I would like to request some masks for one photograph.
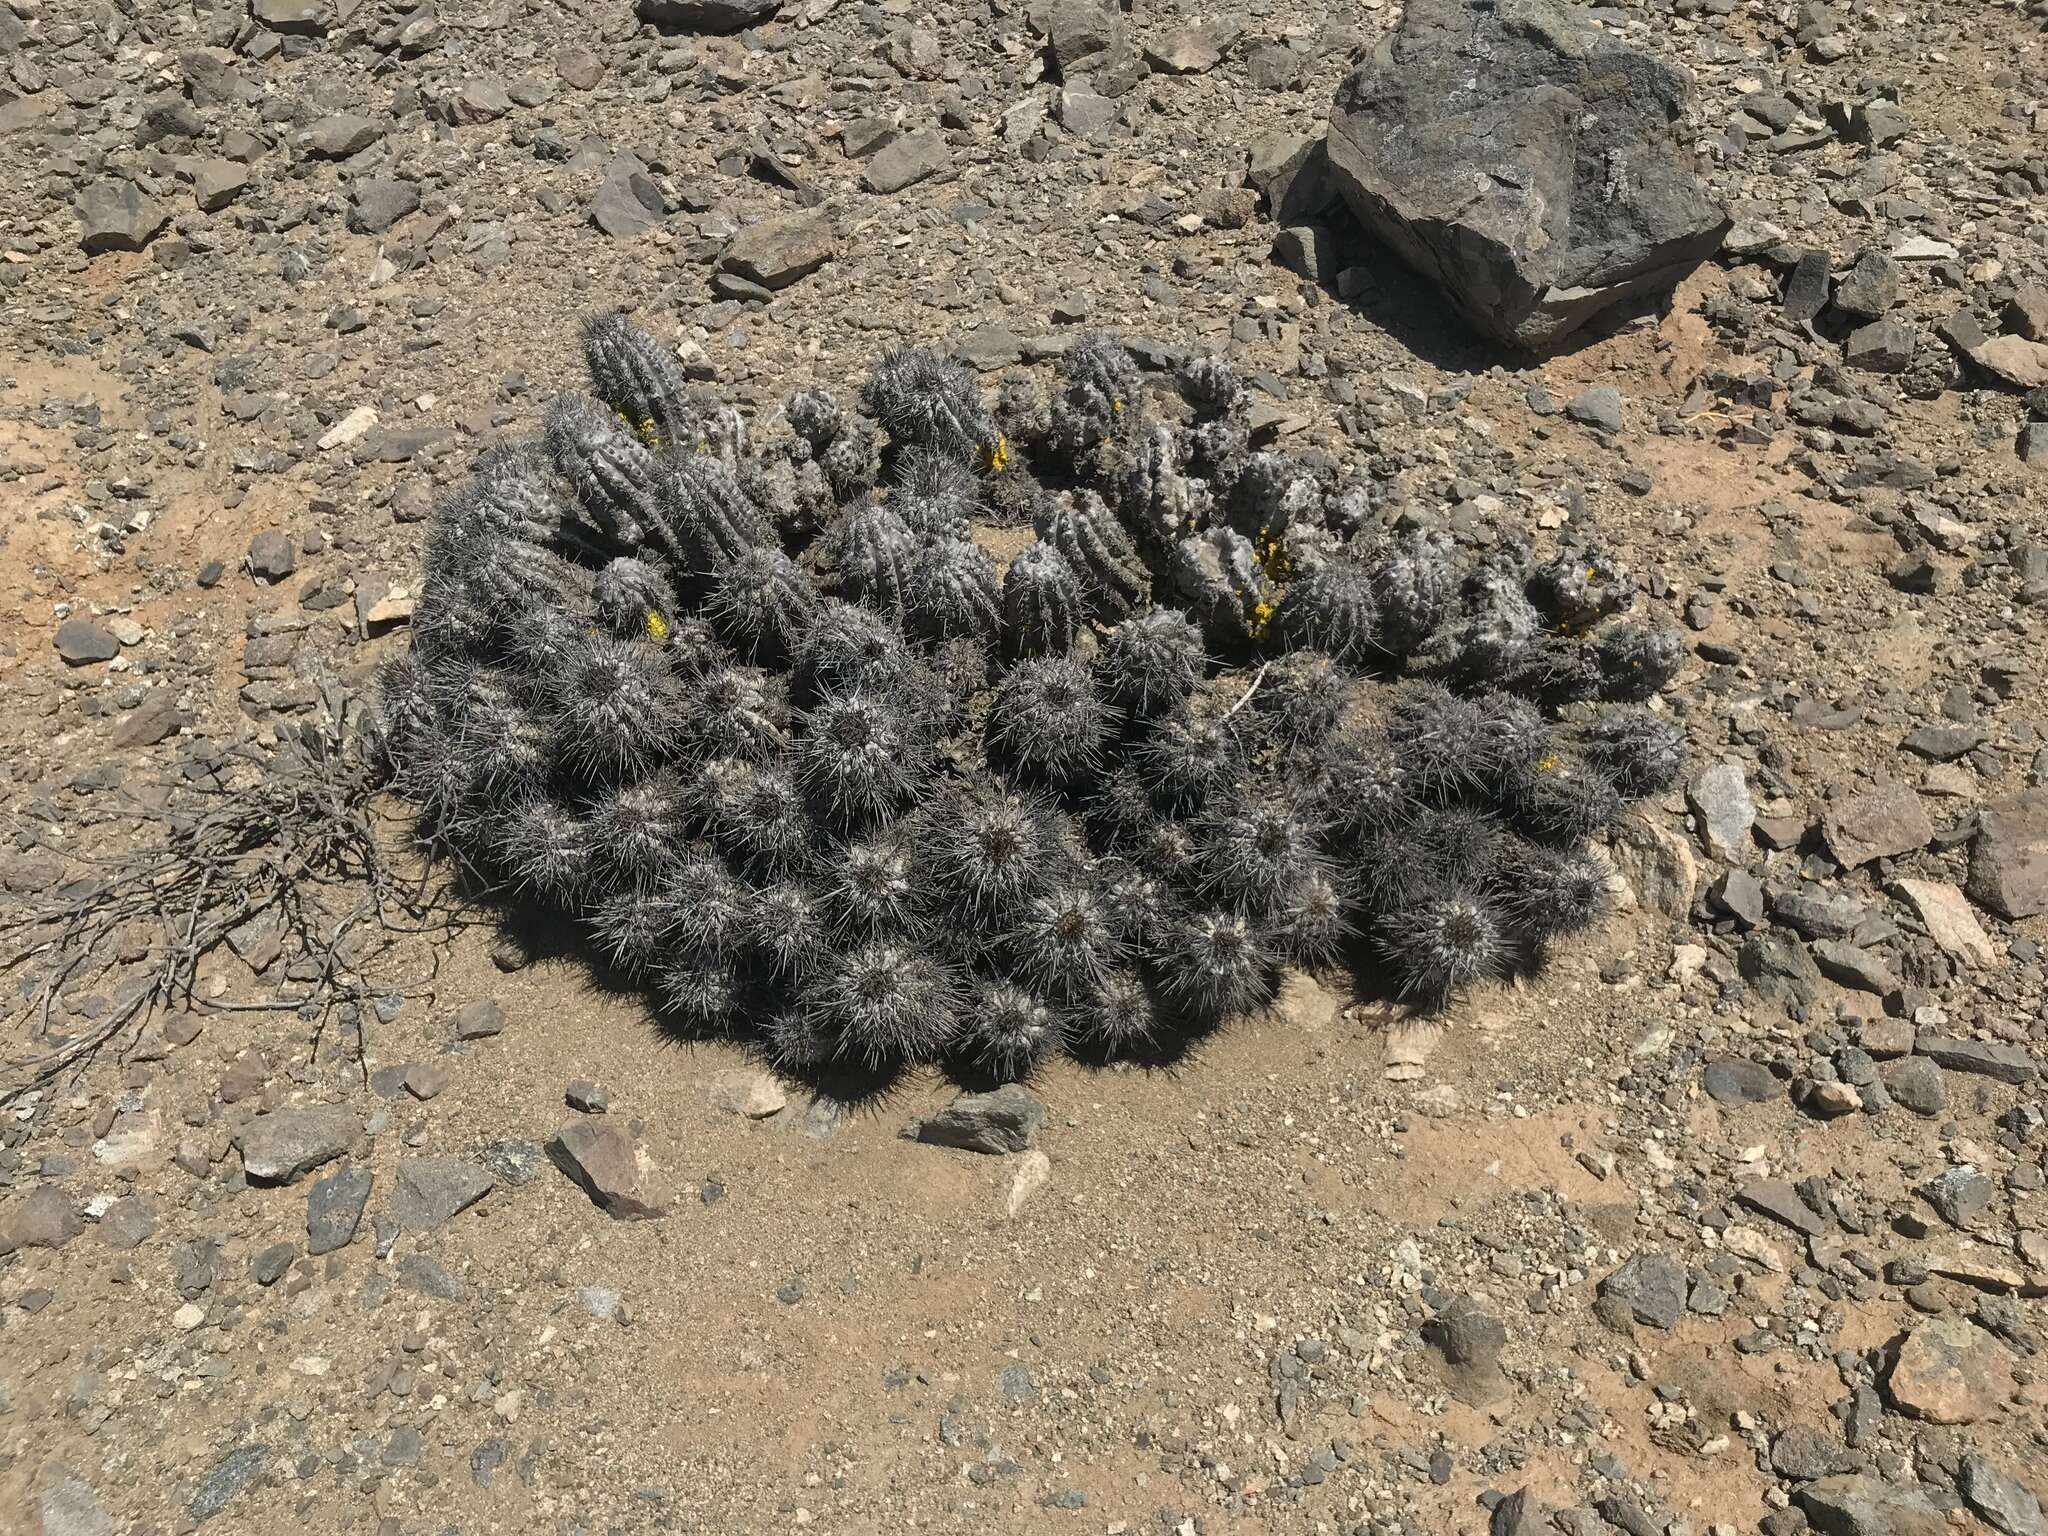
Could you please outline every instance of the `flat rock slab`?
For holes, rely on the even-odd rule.
[[[1949,956],[1971,966],[1988,966],[1996,960],[1996,950],[1961,890],[1949,882],[1902,878],[1893,884],[1896,892],[1922,920],[1937,945]]]
[[[1921,1033],[1916,1036],[1914,1051],[1951,1071],[1990,1077],[2013,1085],[2023,1085],[2032,1081],[2038,1073],[2037,1064],[2025,1047],[2002,1042],[1986,1042]]]
[[[950,164],[950,153],[943,136],[934,131],[909,135],[892,141],[873,155],[863,175],[863,184],[872,192],[888,194],[903,190],[947,169]]]
[[[374,1175],[370,1169],[343,1168],[313,1184],[309,1190],[307,1221],[310,1254],[317,1256],[343,1248],[353,1239],[373,1185]]]
[[[83,1222],[67,1197],[54,1185],[41,1185],[0,1212],[0,1254],[28,1248],[60,1249],[82,1230]]]
[[[1923,848],[1933,839],[1935,830],[1917,793],[1908,787],[1895,786],[1845,798],[1832,804],[1822,819],[1823,836],[1832,858],[1846,868],[1854,868],[1879,858],[1894,857]]]
[[[1008,1084],[990,1093],[962,1095],[933,1116],[909,1121],[901,1132],[905,1139],[992,1154],[1004,1154],[1025,1151],[1035,1144],[1037,1132],[1047,1113],[1044,1104],[1020,1085]]]
[[[2048,911],[2048,792],[2035,791],[1982,811],[1978,832],[1972,843],[1966,890],[1971,899],[2003,917],[2016,921]]]
[[[815,271],[832,259],[838,244],[829,222],[818,213],[804,213],[762,220],[739,231],[719,259],[720,268],[770,290],[782,289]]]
[[[1622,1309],[1634,1322],[1664,1330],[1674,1329],[1684,1313],[1689,1281],[1683,1268],[1664,1254],[1639,1254],[1605,1277],[1599,1284],[1599,1299],[1609,1307]]]
[[[1684,129],[1693,90],[1683,72],[1576,22],[1547,0],[1503,0],[1495,7],[1464,0],[1410,0],[1396,30],[1340,88],[1330,117],[1329,156],[1337,185],[1365,227],[1438,285],[1477,331],[1513,346],[1550,346],[1604,310],[1638,295],[1666,291],[1719,248],[1731,222],[1695,175]]]
[[[90,183],[77,195],[76,208],[80,222],[79,244],[89,254],[120,251],[141,251],[169,221],[169,212],[130,181],[122,179],[106,179]]]
[[[546,1152],[559,1169],[609,1215],[618,1220],[642,1220],[663,1217],[674,1207],[676,1188],[634,1136],[615,1122],[581,1119],[561,1128],[548,1144]]]
[[[119,654],[121,647],[118,638],[107,628],[86,617],[72,617],[59,623],[54,638],[54,645],[61,659],[70,665],[87,665],[111,660]]]
[[[1894,1405],[1908,1416],[1933,1423],[1954,1425],[1969,1424],[1992,1415],[2016,1389],[2010,1352],[1997,1339],[1964,1317],[1952,1314],[1927,1320],[1898,1342],[1884,1386]]]
[[[245,1173],[252,1184],[288,1184],[309,1171],[341,1156],[361,1132],[361,1124],[355,1113],[337,1106],[284,1107],[256,1119],[241,1139]]]
[[[1946,1517],[1913,1486],[1894,1484],[1862,1475],[1839,1475],[1818,1480],[1793,1491],[1793,1498],[1818,1536],[1940,1536],[1947,1530]]]
[[[728,34],[761,24],[774,17],[780,8],[781,0],[636,0],[635,11],[640,18],[658,25],[696,33]]]
[[[487,1172],[473,1164],[458,1158],[409,1158],[399,1160],[390,1216],[404,1229],[432,1230],[481,1200],[495,1185]]]
[[[778,1113],[787,1105],[787,1094],[772,1077],[759,1071],[732,1070],[720,1073],[712,1079],[707,1096],[711,1107],[731,1112],[753,1120],[765,1119]]]
[[[1696,819],[1702,845],[1711,856],[1729,863],[1745,863],[1753,853],[1752,832],[1758,813],[1741,764],[1721,761],[1704,769],[1687,788],[1687,802]]]

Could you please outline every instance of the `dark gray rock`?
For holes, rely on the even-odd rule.
[[[344,1168],[316,1182],[309,1190],[307,1220],[310,1254],[317,1256],[345,1247],[355,1234],[374,1181],[373,1171],[363,1168]]]
[[[1746,927],[1756,927],[1764,921],[1766,902],[1764,889],[1754,876],[1741,869],[1732,869],[1723,872],[1709,888],[1708,895],[1716,909],[1735,918]]]
[[[128,1196],[115,1201],[102,1213],[98,1225],[99,1236],[106,1245],[118,1251],[133,1249],[153,1234],[157,1226],[154,1212],[147,1200],[139,1196]]]
[[[1991,1180],[1972,1167],[1963,1166],[1950,1169],[1916,1190],[1946,1223],[1957,1228],[1968,1228],[1988,1213],[1996,1193],[1996,1187]]]
[[[990,1093],[962,1095],[932,1117],[910,1120],[901,1133],[906,1139],[993,1154],[1021,1152],[1035,1145],[1037,1132],[1047,1113],[1042,1102],[1018,1084],[1007,1084]]]
[[[401,1158],[398,1162],[390,1215],[401,1227],[415,1231],[435,1229],[483,1198],[494,1186],[488,1172],[460,1158],[433,1158]]]
[[[1809,885],[1775,895],[1771,901],[1771,915],[1776,922],[1809,939],[1847,938],[1860,927],[1868,915],[1868,907],[1855,897],[1845,892]]]
[[[169,213],[131,181],[111,177],[89,183],[77,194],[76,209],[80,222],[79,244],[89,254],[142,250],[169,223]]]
[[[1786,279],[1781,297],[1781,310],[1786,320],[1796,323],[1811,321],[1819,316],[1828,303],[1831,263],[1826,250],[1809,249],[1801,254]]]
[[[1795,1489],[1793,1498],[1819,1536],[1940,1536],[1947,1526],[1943,1514],[1914,1487],[1887,1483],[1876,1478],[1852,1474],[1827,1477]]]
[[[1670,288],[1718,249],[1730,223],[1695,176],[1686,142],[1691,85],[1679,70],[1584,26],[1545,0],[1505,0],[1496,7],[1465,0],[1410,0],[1397,29],[1339,90],[1330,120],[1329,152],[1338,185],[1367,229],[1437,283],[1481,333],[1524,348],[1550,345],[1615,303]]]
[[[1608,434],[1619,433],[1623,427],[1622,399],[1618,390],[1610,385],[1599,385],[1584,390],[1565,404],[1565,413],[1570,419]]]
[[[57,628],[53,642],[59,657],[69,665],[89,665],[110,660],[119,654],[121,647],[117,638],[107,629],[88,617],[76,616],[62,621]]]
[[[401,219],[416,211],[420,205],[420,191],[414,182],[396,178],[373,178],[357,183],[354,191],[354,200],[346,219],[349,232],[360,234],[378,234],[386,232]]]
[[[721,269],[770,290],[781,290],[829,262],[837,250],[837,240],[827,219],[818,211],[807,212],[765,219],[738,231],[718,260]]]
[[[245,557],[248,570],[259,580],[274,582],[291,575],[296,569],[296,551],[290,537],[277,530],[265,530],[252,537]]]
[[[1794,1424],[1779,1433],[1772,1442],[1770,1456],[1772,1469],[1782,1476],[1801,1481],[1809,1481],[1850,1471],[1857,1465],[1856,1457],[1833,1436],[1808,1425]]]
[[[496,1177],[513,1186],[524,1185],[532,1180],[538,1172],[543,1154],[540,1144],[530,1140],[509,1138],[491,1142],[482,1153],[482,1164]]]
[[[569,1083],[565,1091],[565,1101],[572,1109],[589,1114],[605,1114],[611,1106],[611,1096],[608,1088],[587,1079],[576,1079]]]
[[[324,158],[340,159],[356,154],[382,137],[382,129],[372,119],[353,113],[335,113],[316,120],[306,132],[306,144],[312,155]]]
[[[1684,1269],[1667,1256],[1653,1252],[1635,1256],[1605,1277],[1599,1284],[1598,1293],[1601,1299],[1621,1305],[1635,1322],[1664,1330],[1674,1329],[1686,1309],[1687,1279]]]
[[[780,8],[781,0],[635,0],[635,11],[640,18],[658,25],[696,33],[727,34],[757,26],[774,17]]]
[[[1755,931],[1745,936],[1737,955],[1738,970],[1760,996],[1785,1008],[1810,1007],[1818,997],[1822,976],[1812,956],[1794,935],[1775,929]]]
[[[2048,1536],[2048,1523],[2035,1496],[2021,1483],[2003,1472],[1983,1455],[1971,1451],[1962,1456],[1957,1486],[1964,1499],[1987,1523],[2005,1536]]]
[[[1852,332],[1845,343],[1845,358],[1850,365],[1870,372],[1891,373],[1903,372],[1910,364],[1917,350],[1918,333],[1909,321],[1891,318],[1874,321]]]
[[[1703,1086],[1709,1097],[1724,1105],[1745,1105],[1769,1102],[1783,1095],[1785,1086],[1766,1068],[1757,1062],[1737,1058],[1710,1062],[1703,1071]]]
[[[297,1256],[297,1250],[291,1242],[280,1241],[266,1246],[251,1257],[249,1268],[250,1277],[258,1286],[269,1287],[285,1274]]]
[[[607,165],[605,177],[588,208],[591,222],[614,239],[630,239],[657,225],[667,214],[667,199],[643,162],[633,155],[621,153]]]
[[[327,30],[331,14],[331,0],[252,0],[251,13],[257,21],[274,32],[290,35],[319,35]]]
[[[1835,308],[1849,315],[1870,319],[1877,319],[1899,301],[1902,269],[1897,261],[1881,251],[1867,250],[1860,254],[1854,265],[1837,280],[1833,301]]]
[[[1914,1113],[1930,1117],[1940,1114],[1946,1106],[1945,1080],[1941,1067],[1929,1057],[1915,1055],[1887,1063],[1881,1070],[1881,1077],[1887,1091],[1894,1101]]]
[[[1821,1235],[1830,1229],[1831,1224],[1810,1208],[1786,1181],[1779,1179],[1756,1179],[1746,1183],[1737,1193],[1737,1203],[1807,1236]]]
[[[241,1137],[244,1172],[252,1184],[288,1184],[307,1172],[342,1155],[361,1132],[361,1124],[353,1112],[337,1106],[287,1106],[257,1118]]]
[[[154,745],[176,734],[191,722],[191,717],[177,706],[175,692],[168,687],[151,690],[134,710],[119,722],[109,736],[110,746],[120,749]]]
[[[1944,1069],[1971,1075],[1987,1076],[2008,1084],[2025,1085],[2036,1077],[2038,1069],[2027,1048],[2006,1043],[1986,1042],[1920,1033],[1915,1040],[1915,1053],[1930,1059]]]
[[[83,1222],[69,1199],[55,1185],[43,1184],[14,1201],[0,1214],[5,1220],[0,1225],[0,1254],[28,1248],[58,1249],[64,1246],[83,1229]]]
[[[1899,981],[1879,956],[1864,948],[1844,940],[1820,940],[1811,945],[1811,954],[1822,974],[1839,985],[1884,997],[1899,988]]]
[[[869,191],[882,194],[894,194],[944,171],[950,166],[950,152],[943,136],[935,131],[911,134],[895,139],[873,155],[863,174],[863,184]]]
[[[230,1452],[217,1463],[195,1492],[190,1502],[189,1513],[192,1519],[202,1523],[222,1512],[235,1497],[260,1475],[271,1457],[271,1449],[265,1444],[245,1445]]]
[[[1828,850],[1838,864],[1850,869],[1883,857],[1893,857],[1925,847],[1934,837],[1934,829],[1917,792],[1906,786],[1891,786],[1834,801],[1822,819],[1822,831]]]
[[[505,1016],[501,1006],[493,999],[481,999],[464,1005],[454,1014],[453,1026],[455,1039],[469,1041],[496,1036],[505,1028]]]
[[[2048,790],[2033,790],[2012,800],[1984,808],[1979,814],[1979,829],[1972,843],[1965,889],[1971,900],[2014,922],[2048,911]]]

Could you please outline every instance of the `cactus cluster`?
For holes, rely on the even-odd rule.
[[[1584,848],[1630,799],[1667,790],[1680,773],[1680,734],[1644,702],[1671,678],[1680,654],[1672,634],[1628,618],[1633,581],[1600,552],[1570,548],[1543,564],[1514,544],[1462,565],[1446,536],[1408,525],[1381,531],[1374,496],[1328,463],[1253,450],[1242,385],[1221,359],[1187,363],[1176,400],[1150,401],[1132,356],[1106,336],[1077,342],[1042,398],[1010,381],[991,411],[967,371],[914,348],[884,357],[851,409],[816,389],[793,395],[759,446],[736,414],[692,391],[664,348],[621,316],[603,316],[583,330],[591,392],[555,402],[536,441],[493,452],[431,522],[411,651],[384,678],[380,739],[396,788],[416,803],[422,836],[510,896],[569,916],[605,964],[644,985],[678,1027],[745,1038],[791,1074],[885,1071],[927,1061],[996,1080],[1020,1077],[1064,1049],[1102,1058],[1157,1049],[1265,1004],[1285,967],[1341,965],[1425,1007],[1523,967],[1604,912],[1604,869]],[[1029,509],[1033,537],[999,565],[976,536],[996,502]]]

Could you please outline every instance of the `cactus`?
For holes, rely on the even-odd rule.
[[[1251,690],[1250,701],[1254,718],[1291,753],[1315,749],[1334,731],[1349,702],[1348,683],[1330,656],[1316,650],[1298,650],[1284,654],[1266,665]]]
[[[786,702],[779,680],[755,668],[721,664],[709,667],[686,693],[675,722],[674,737],[679,754],[694,763],[728,757],[760,762],[776,758],[788,745]]]
[[[1135,719],[1148,719],[1173,709],[1185,701],[1201,677],[1205,659],[1199,630],[1179,610],[1155,608],[1117,624],[1105,638],[1093,666],[1096,686],[1103,699],[1114,708]]]
[[[905,595],[907,618],[916,632],[931,640],[972,639],[985,650],[992,648],[998,636],[1001,616],[1000,586],[992,560],[979,546],[965,540],[949,539],[928,544],[914,559]]]
[[[1277,610],[1279,597],[1252,541],[1230,527],[1215,527],[1177,541],[1167,561],[1173,588],[1203,628],[1206,639],[1220,649],[1240,649],[1263,637]]]
[[[653,454],[617,415],[589,396],[567,396],[556,401],[546,412],[545,444],[557,471],[568,481],[586,515],[601,533],[624,550],[637,547],[661,518],[657,502],[658,463]]]
[[[879,1068],[935,1061],[951,1044],[959,1027],[959,983],[950,970],[932,957],[903,944],[876,941],[831,959],[801,988],[800,1007],[830,1056]]]
[[[821,817],[838,827],[866,827],[902,811],[923,777],[923,754],[916,736],[881,694],[871,696],[857,691],[826,696],[803,720],[796,755],[800,783]]]
[[[1584,731],[1583,747],[1588,760],[1627,799],[1664,793],[1677,783],[1681,771],[1683,737],[1676,727],[1640,708],[1626,707],[1605,711]]]
[[[1510,959],[1509,943],[1498,913],[1485,901],[1469,891],[1454,890],[1389,914],[1381,927],[1381,948],[1397,979],[1401,995],[1432,1009],[1442,1009],[1457,992],[1504,975]]]
[[[1559,848],[1574,848],[1612,823],[1620,811],[1620,796],[1612,783],[1583,760],[1562,751],[1549,752],[1514,785],[1507,812],[1524,835],[1540,843]]]
[[[1099,894],[1084,882],[1060,884],[1025,902],[1004,942],[1012,972],[1040,994],[1070,1004],[1094,995],[1112,972],[1128,963],[1132,956],[1117,918]]]
[[[1411,657],[1426,644],[1444,620],[1456,585],[1449,565],[1449,540],[1417,530],[1380,551],[1369,563],[1377,620],[1376,644],[1390,656]]]
[[[684,840],[684,802],[681,785],[669,774],[657,773],[637,781],[610,787],[596,797],[588,816],[594,878],[602,882],[641,890],[656,885],[674,863]]]
[[[1212,420],[1234,415],[1243,408],[1244,392],[1233,365],[1224,357],[1217,354],[1189,357],[1179,368],[1177,380],[1181,392],[1200,420]]]
[[[792,393],[783,404],[784,415],[792,431],[816,455],[821,455],[846,425],[847,417],[831,393],[822,389],[809,389]]]
[[[581,334],[583,355],[595,395],[619,414],[650,445],[694,446],[704,432],[699,413],[676,356],[622,313],[608,313],[585,320]]]
[[[1272,997],[1274,957],[1250,920],[1238,913],[1209,910],[1188,913],[1175,924],[1157,968],[1157,986],[1170,1005],[1193,1024],[1207,1025],[1260,1008]]]
[[[1314,868],[1305,871],[1277,898],[1271,920],[1272,941],[1280,954],[1293,964],[1309,968],[1334,965],[1355,931],[1350,905],[1329,869]]]
[[[795,649],[792,679],[800,697],[812,702],[843,693],[862,691],[893,692],[906,682],[914,665],[899,629],[878,614],[853,603],[828,598],[822,601]]]
[[[1081,581],[1091,616],[1105,623],[1117,623],[1131,616],[1146,599],[1150,580],[1130,538],[1101,497],[1090,491],[1083,491],[1053,504],[1037,529],[1038,536],[1066,559]]]
[[[1388,725],[1389,741],[1399,754],[1417,791],[1428,798],[1441,798],[1478,783],[1486,726],[1485,714],[1476,703],[1436,684],[1420,684],[1404,689],[1393,702]]]
[[[593,584],[593,608],[598,621],[609,633],[625,639],[640,638],[663,641],[680,614],[676,593],[666,578],[645,561],[627,556],[610,561],[598,574]]]
[[[723,959],[677,956],[663,964],[657,974],[659,994],[667,1014],[691,1034],[714,1036],[728,1032],[746,1013],[749,999],[746,984],[731,961]]]
[[[762,510],[748,497],[731,471],[716,459],[705,455],[673,456],[665,461],[657,484],[660,517],[654,529],[679,575],[700,578],[709,576],[751,551],[778,548],[774,529]]]
[[[1567,549],[1535,569],[1526,585],[1526,594],[1551,628],[1576,633],[1588,630],[1603,619],[1624,610],[1633,599],[1632,581],[1627,570],[1602,552]]]
[[[589,782],[604,782],[643,774],[674,747],[684,713],[677,688],[655,648],[648,643],[594,634],[583,636],[562,663],[559,688],[550,699],[557,754],[566,767]]]
[[[1683,637],[1676,627],[1666,623],[1622,620],[1604,628],[1596,638],[1598,664],[1602,679],[1601,696],[1611,702],[1642,703],[1669,685],[1682,666],[1684,653]]]
[[[1039,997],[1020,985],[1005,981],[985,981],[980,983],[966,1012],[960,1042],[981,1069],[1002,1083],[1022,1080],[1066,1046],[1064,1021]]]
[[[914,535],[892,509],[884,506],[865,506],[852,511],[841,526],[835,546],[841,595],[848,600],[899,621],[908,613],[914,572],[920,556]]]
[[[1069,657],[1049,656],[1022,661],[1003,678],[990,707],[986,731],[992,756],[1012,766],[1020,776],[1068,789],[1086,783],[1099,767],[1112,721],[1109,712],[1096,695],[1087,668]]]
[[[1035,540],[1014,557],[1004,577],[1002,601],[1002,633],[1004,654],[1013,658],[1068,654],[1082,624],[1082,595],[1079,581],[1070,564],[1051,546]]]
[[[1063,860],[1053,808],[1030,794],[1005,793],[992,784],[976,784],[929,807],[918,830],[918,858],[923,886],[934,893],[962,927],[993,921],[1001,932],[1025,901],[1044,889]]]
[[[773,978],[797,981],[813,973],[830,953],[823,902],[802,884],[786,880],[760,887],[752,893],[746,920],[746,943],[748,951]]]
[[[1307,876],[1320,872],[1323,866],[1318,847],[1319,829],[1303,808],[1276,802],[1245,790],[1209,808],[1200,823],[1201,894],[1208,905],[1244,912],[1263,923]]]
[[[825,864],[819,903],[829,933],[840,942],[862,940],[881,935],[906,935],[919,915],[919,887],[914,877],[911,851],[899,837],[886,833],[842,846]]]
[[[1221,795],[1237,782],[1245,766],[1244,744],[1231,718],[1186,705],[1158,721],[1134,752],[1130,761],[1140,780],[1161,804],[1182,814],[1200,811],[1212,797]]]
[[[863,403],[897,448],[920,447],[933,449],[966,464],[988,459],[1001,440],[992,420],[980,404],[972,375],[960,364],[944,362],[925,349],[910,347],[891,351],[877,364],[863,389]]]
[[[787,660],[815,617],[820,600],[809,578],[781,549],[770,546],[745,549],[717,569],[704,610],[716,634],[742,658],[756,663],[777,664]]]
[[[1075,339],[1055,363],[1056,390],[1049,405],[1044,451],[1071,460],[1077,460],[1120,436],[1127,423],[1136,423],[1142,408],[1142,384],[1135,361],[1121,344],[1104,333],[1091,333]]]
[[[544,793],[534,793],[513,803],[500,826],[498,856],[506,869],[517,882],[536,897],[574,907],[582,900],[591,868],[592,844],[589,826],[564,803]]]

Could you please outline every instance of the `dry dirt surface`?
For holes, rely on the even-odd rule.
[[[2042,0],[1625,0],[1592,21],[1694,73],[1700,167],[1735,222],[1727,248],[1669,301],[1540,360],[1490,350],[1352,228],[1285,242],[1247,175],[1282,161],[1398,7],[1224,10],[1145,0],[1121,15],[1014,5],[705,0],[739,32],[642,23],[623,0],[238,0],[228,4],[0,2],[0,980],[0,1531],[33,1533],[950,1532],[1929,1536],[2048,1533],[2048,395],[1965,355],[1985,335],[2048,343],[2048,20]],[[1596,540],[1639,574],[1638,608],[1684,625],[1686,667],[1659,707],[1687,733],[1685,782],[1613,839],[1619,910],[1540,975],[1425,1020],[1310,976],[1169,1068],[1055,1066],[1028,1087],[1045,1116],[998,1154],[904,1138],[957,1090],[931,1077],[854,1108],[810,1098],[731,1046],[674,1043],[545,932],[506,933],[406,849],[404,808],[312,770],[404,647],[427,507],[576,379],[575,319],[625,306],[699,378],[766,428],[793,389],[855,386],[880,349],[914,340],[995,371],[1039,368],[1082,329],[1131,341],[1163,391],[1176,356],[1233,356],[1278,448],[1328,454],[1371,478],[1377,507],[1484,550],[1503,538]],[[166,901],[135,873],[162,848],[252,839],[265,914],[199,952],[200,888]],[[277,853],[250,797],[309,783],[333,843]],[[731,242],[766,219],[817,262],[773,289],[735,271]],[[1122,38],[1095,86],[1055,77],[1047,34]],[[1805,300],[1864,261],[1883,322]],[[53,910],[86,926],[84,961],[48,944]]]

